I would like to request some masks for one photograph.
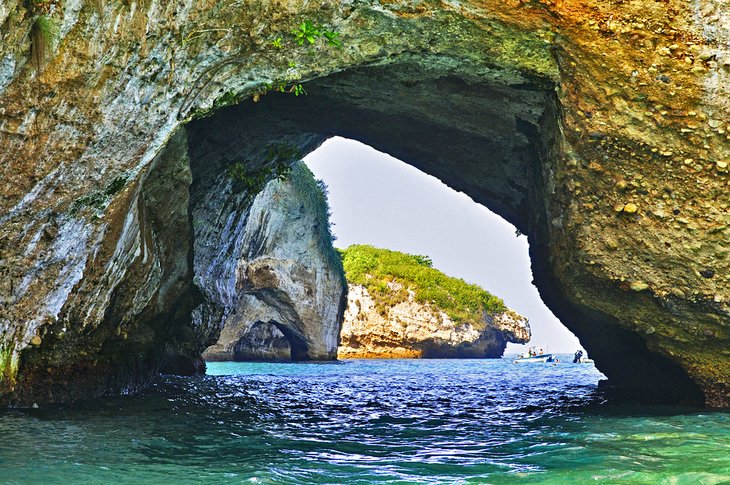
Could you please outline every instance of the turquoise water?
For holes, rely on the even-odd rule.
[[[141,396],[113,398],[53,410],[7,411],[0,415],[0,483],[201,483],[321,484],[422,483],[456,484],[549,483],[730,483],[730,413],[683,408],[617,406],[605,403],[595,385],[602,375],[591,365],[512,364],[508,359],[494,360],[437,360],[349,361],[325,364],[210,363],[209,375],[196,378],[164,377]]]

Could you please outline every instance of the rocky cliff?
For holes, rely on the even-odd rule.
[[[501,357],[508,342],[525,343],[530,340],[530,329],[526,318],[509,309],[495,314],[484,312],[483,317],[477,321],[455,322],[442,310],[430,303],[420,303],[416,301],[415,293],[411,290],[405,300],[394,303],[389,302],[384,305],[371,295],[365,287],[357,285],[349,285],[347,308],[345,313],[338,353],[338,358],[468,358]]]
[[[263,181],[334,133],[354,138],[407,161],[504,216],[529,237],[535,283],[552,311],[576,334],[612,384],[633,393],[730,406],[730,195],[728,179],[730,99],[730,22],[728,0],[600,2],[596,0],[476,1],[447,2],[423,0],[321,2],[281,1],[206,2],[149,0],[3,0],[0,9],[0,402],[26,404],[134,390],[157,371],[195,372],[201,351],[216,340],[222,324],[237,304],[236,271],[248,203]],[[226,174],[243,172],[238,188]]]
[[[228,315],[217,342],[203,353],[205,360],[320,360],[335,359],[347,289],[341,262],[332,245],[325,192],[302,161],[291,167],[291,172],[269,182],[255,198],[248,212],[242,240],[243,253],[237,263],[237,288],[240,294],[235,307]]]

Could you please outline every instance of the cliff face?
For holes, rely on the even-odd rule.
[[[0,401],[22,403],[63,400],[133,389],[160,369],[194,373],[199,353],[216,339],[223,323],[237,304],[236,270],[250,197],[280,169],[334,133],[355,138],[409,162],[504,216],[529,237],[535,282],[551,310],[577,335],[609,381],[626,389],[681,399],[700,399],[712,406],[730,405],[730,195],[728,174],[730,101],[730,24],[728,0],[601,2],[594,0],[557,1],[229,2],[104,1],[52,0],[37,3],[3,0],[0,9]],[[339,37],[343,47],[328,46],[324,38],[298,43],[292,33],[308,20]],[[59,30],[39,37],[38,18],[49,14]],[[241,171],[246,182],[238,189],[227,174]]]
[[[414,292],[409,292],[408,299],[382,308],[364,286],[349,285],[347,301],[338,354],[339,358],[466,358],[501,357],[507,342],[526,343],[530,337],[530,329],[526,318],[510,310],[492,315],[486,312],[479,322],[456,323],[444,312],[432,304],[416,302]]]
[[[244,250],[236,266],[237,290],[239,294],[236,306],[229,312],[217,343],[208,348],[203,355],[206,360],[279,360],[289,358],[296,360],[323,360],[336,358],[340,327],[347,290],[341,263],[331,243],[325,195],[304,163],[299,161],[282,180],[271,180],[255,198],[249,209],[241,243]],[[289,343],[283,346],[282,337]]]

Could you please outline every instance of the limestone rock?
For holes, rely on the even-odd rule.
[[[602,2],[507,2],[498,0],[447,2],[149,2],[106,1],[102,15],[87,1],[46,2],[61,27],[40,73],[30,60],[31,1],[2,0],[0,10],[0,403],[30,404],[133,391],[160,370],[193,369],[202,349],[216,341],[222,324],[237,305],[236,269],[250,197],[290,158],[277,145],[290,145],[305,154],[334,133],[356,138],[411,163],[503,216],[529,237],[535,282],[548,306],[578,337],[612,385],[668,399],[702,401],[711,406],[730,406],[730,264],[727,231],[708,232],[728,224],[729,196],[727,170],[715,163],[730,159],[727,129],[707,120],[730,120],[730,28],[725,15],[729,0]],[[312,48],[299,48],[289,33],[307,18],[341,33],[343,48],[330,48],[321,40]],[[259,175],[239,191],[226,175],[238,167]],[[642,209],[629,217],[618,217],[612,208],[630,200]],[[653,291],[625,292],[626,283],[641,278]],[[286,92],[302,85],[308,96],[277,92],[280,82]],[[716,276],[705,279],[697,270],[713,267]],[[603,243],[608,238],[622,243],[620,252]],[[286,45],[279,50],[271,43],[281,36]],[[29,343],[36,334],[43,340],[37,348]],[[670,84],[655,80],[671,72]],[[667,218],[648,217],[659,209]],[[604,170],[590,170],[593,160]]]
[[[414,293],[410,291],[408,299],[382,309],[364,286],[349,284],[348,302],[341,334],[341,341],[338,353],[338,358],[468,358],[501,357],[507,342],[526,343],[530,337],[530,329],[526,318],[510,310],[494,315],[485,313],[482,321],[455,324],[447,314],[432,304],[415,302]]]
[[[628,203],[626,204],[625,204],[622,210],[624,212],[630,214],[636,213],[638,209],[637,205],[633,203]]]
[[[640,281],[635,281],[630,284],[630,290],[638,292],[643,291],[648,289],[649,287],[650,286],[645,283]]]
[[[245,312],[243,316],[231,316],[227,321],[216,344],[209,346],[203,354],[203,358],[207,361],[292,361],[292,347],[285,335],[277,327],[275,323],[270,323],[275,318],[281,318],[272,308],[254,296],[243,296],[239,303]]]
[[[247,215],[242,240],[244,251],[236,263],[236,286],[239,296],[236,306],[228,315],[217,343],[206,350],[203,357],[209,360],[312,360],[335,359],[345,298],[346,287],[342,265],[331,243],[325,195],[304,163],[298,161],[284,180],[273,179],[255,198]],[[288,342],[288,346],[282,343],[282,336]]]

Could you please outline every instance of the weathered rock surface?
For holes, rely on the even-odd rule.
[[[250,327],[232,346],[232,353],[227,352],[222,354],[211,351],[212,347],[204,354],[204,358],[209,361],[221,360],[226,361],[264,361],[268,362],[277,361],[292,361],[292,347],[285,335],[273,324],[265,323],[257,323]]]
[[[239,293],[238,304],[228,315],[218,341],[203,354],[205,360],[279,360],[283,359],[306,360],[320,360],[335,359],[347,289],[341,262],[332,246],[325,195],[304,163],[298,161],[287,178],[271,180],[255,198],[248,213],[241,243],[244,250],[237,263],[237,288]],[[283,344],[282,337],[288,342],[288,346]]]
[[[502,357],[507,342],[526,343],[531,336],[527,319],[511,310],[494,315],[485,313],[482,321],[454,323],[446,313],[429,303],[418,303],[411,291],[407,301],[397,303],[380,310],[375,300],[363,286],[349,284],[347,303],[338,352],[338,358],[467,358]]]
[[[523,2],[519,1],[268,2],[50,1],[50,11],[61,27],[41,73],[30,62],[33,14],[21,0],[2,0],[0,10],[0,402],[21,404],[64,400],[132,389],[160,369],[192,372],[201,350],[216,340],[222,324],[237,305],[236,269],[252,186],[236,191],[226,173],[236,162],[267,177],[289,156],[270,155],[272,145],[286,143],[305,153],[333,133],[358,139],[415,165],[504,216],[529,237],[535,282],[551,310],[576,334],[613,385],[672,399],[702,400],[709,406],[730,406],[730,139],[730,24],[728,0],[601,2],[593,0]],[[297,46],[289,33],[306,18],[340,32],[343,48]],[[302,81],[309,95],[269,94],[253,104],[270,87]]]

